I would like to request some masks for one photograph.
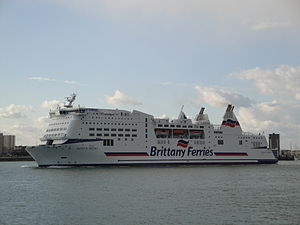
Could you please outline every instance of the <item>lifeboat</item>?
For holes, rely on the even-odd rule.
[[[155,134],[161,136],[167,136],[169,134],[169,130],[167,129],[155,129]]]
[[[183,135],[185,132],[185,130],[179,129],[174,129],[173,132],[174,135]]]

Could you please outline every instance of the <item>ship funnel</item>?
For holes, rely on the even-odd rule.
[[[187,119],[187,118],[184,112],[183,113],[184,104],[181,108],[180,115],[179,113],[178,120]]]
[[[223,120],[221,127],[223,129],[230,129],[233,133],[233,129],[235,133],[241,133],[242,131],[242,130],[238,121],[233,111],[235,107],[230,104],[227,105],[226,111],[224,115]]]
[[[200,110],[199,114],[203,114],[205,109],[203,106]]]
[[[227,112],[231,112],[232,110],[232,105],[230,104],[228,104],[226,111]]]
[[[210,122],[207,114],[204,114],[204,112],[205,108],[203,106],[200,110],[199,114],[197,115],[195,120],[199,123],[205,124],[209,124]]]

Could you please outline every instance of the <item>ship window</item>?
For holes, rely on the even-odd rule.
[[[158,124],[158,127],[162,127],[162,124]]]
[[[224,141],[222,140],[218,140],[218,145],[223,145],[224,143]]]
[[[132,129],[132,132],[137,132],[137,129]]]
[[[109,128],[104,128],[104,131],[109,131]]]
[[[97,132],[97,136],[102,136],[102,134],[98,133]]]
[[[91,131],[95,130],[95,128],[89,128],[90,132]]]
[[[125,137],[130,137],[130,134],[125,134]]]
[[[109,134],[105,133],[104,136],[109,136]]]
[[[132,134],[132,137],[137,137],[137,135],[136,134]]]
[[[118,134],[119,137],[123,137],[123,134]]]
[[[164,127],[169,127],[169,125],[165,124]]]
[[[114,145],[114,141],[111,139],[106,139],[108,140],[103,140],[103,146],[113,146]]]
[[[116,131],[116,128],[112,128],[111,131]]]
[[[111,134],[112,137],[115,137],[117,135],[115,134]]]
[[[94,133],[90,133],[89,136],[95,136],[95,134]]]
[[[130,129],[125,129],[125,131],[130,131]]]
[[[176,127],[181,127],[181,125],[176,125]]]
[[[118,131],[123,131],[123,129],[118,129]]]
[[[97,128],[97,131],[102,131],[102,128]]]
[[[170,125],[170,127],[175,127],[175,125]]]
[[[184,125],[181,127],[185,128],[188,126]]]
[[[188,128],[192,128],[194,126],[189,125]]]
[[[242,140],[239,140],[239,145],[242,145]]]

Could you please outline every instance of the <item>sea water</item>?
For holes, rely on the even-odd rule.
[[[202,166],[128,167],[70,167],[38,168],[34,162],[0,162],[0,225],[102,225],[169,224],[265,224],[300,224],[300,161],[281,161],[277,164],[268,165]]]

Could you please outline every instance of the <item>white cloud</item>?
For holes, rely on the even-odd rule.
[[[194,86],[194,84],[190,83],[183,83],[185,82],[178,83],[170,81],[166,81],[168,82],[163,82],[159,83],[159,85],[166,86],[174,86],[183,87],[187,87]]]
[[[237,115],[244,130],[254,132],[256,133],[265,131],[266,134],[273,133],[273,132],[281,134],[281,145],[283,148],[287,148],[291,145],[297,144],[299,147],[300,141],[299,142],[300,126],[300,120],[298,114],[300,110],[300,105],[293,105],[282,103],[277,103],[274,106],[272,102],[262,102],[264,103],[255,104],[248,108],[242,107],[238,109]]]
[[[162,115],[157,117],[157,118],[162,119],[170,119],[170,117],[165,114]]]
[[[67,84],[76,85],[80,85],[82,84],[76,81],[65,80],[64,83]]]
[[[40,143],[40,139],[42,136],[47,126],[47,124],[44,119],[39,118],[35,121],[25,120],[27,121],[16,121],[8,126],[4,126],[3,128],[5,133],[7,133],[12,134],[16,136],[16,144],[19,145],[36,145]]]
[[[40,118],[39,116],[37,120],[36,118],[36,122],[42,124],[48,124],[49,122],[49,117],[47,116],[41,116]]]
[[[54,108],[58,105],[62,105],[63,104],[59,102],[61,101],[55,100],[47,101],[47,100],[43,102],[41,106],[43,108],[50,109]]]
[[[216,32],[221,30],[222,35],[235,35],[234,31],[239,31],[247,29],[252,30],[258,30],[276,28],[289,28],[299,33],[300,17],[298,11],[300,4],[297,0],[245,0],[241,1],[237,0],[228,0],[224,1],[216,0],[187,0],[183,1],[165,0],[97,0],[48,0],[76,10],[87,12],[88,15],[99,15],[104,16],[114,21],[125,21],[130,20],[131,23],[154,22],[161,26],[184,25],[185,27],[194,26],[200,30],[204,30],[209,20],[209,25],[214,24],[213,28]]]
[[[202,85],[198,85],[194,87],[197,91],[198,96],[196,100],[197,103],[204,103],[213,106],[219,107],[223,107],[227,105],[228,104],[232,104],[237,106],[241,106],[248,107],[251,105],[251,100],[248,98],[238,93],[231,92],[220,89],[213,88],[201,86]]]
[[[58,80],[53,78],[45,77],[31,77],[27,78],[30,80],[41,81],[52,81],[61,82],[66,84],[75,85],[82,85],[82,84],[76,81],[70,80]]]
[[[232,77],[241,79],[241,80],[254,82],[253,83],[257,91],[264,96],[272,97],[270,98],[274,99],[268,102],[252,103],[250,107],[246,108],[242,107],[238,109],[238,116],[240,119],[242,125],[248,130],[258,132],[265,131],[268,133],[280,133],[282,146],[286,148],[297,143],[298,147],[300,143],[299,139],[300,131],[300,119],[299,115],[300,109],[300,66],[281,65],[274,69],[267,70],[260,68],[256,68],[235,73],[231,75]]]
[[[125,94],[118,90],[116,90],[113,96],[106,96],[106,100],[107,104],[111,105],[116,107],[120,105],[142,105],[142,103],[125,95]]]
[[[286,23],[280,22],[260,22],[253,24],[251,27],[252,30],[257,31],[265,30],[276,29],[287,28],[292,25],[289,24],[291,23],[284,22]]]
[[[26,113],[32,111],[32,106],[28,105],[30,106],[24,105],[20,105],[10,104],[9,106],[2,108],[0,106],[0,118],[22,118],[26,117]]]
[[[195,103],[204,103],[216,107],[223,107],[229,103],[238,106],[235,111],[237,116],[244,131],[248,131],[256,133],[260,133],[265,132],[265,134],[274,133],[280,133],[281,137],[281,146],[288,149],[290,145],[294,146],[295,145],[300,146],[300,142],[299,138],[300,132],[300,119],[299,115],[300,109],[300,66],[281,65],[274,69],[268,70],[260,68],[256,68],[231,74],[231,77],[250,82],[255,86],[253,88],[257,96],[260,92],[263,99],[269,98],[272,100],[266,101],[259,101],[259,99],[252,101],[248,98],[238,93],[221,90],[223,88],[218,88],[205,87],[198,84],[195,88],[197,91],[198,97]]]
[[[55,81],[55,79],[46,77],[30,77],[27,79],[31,80],[44,81]]]
[[[282,65],[272,70],[265,70],[258,67],[253,69],[242,71],[237,73],[233,73],[231,76],[238,78],[242,80],[248,80],[253,81],[255,85],[262,94],[271,96],[283,99],[288,97],[289,100],[295,99],[299,100],[300,96],[300,66]]]

